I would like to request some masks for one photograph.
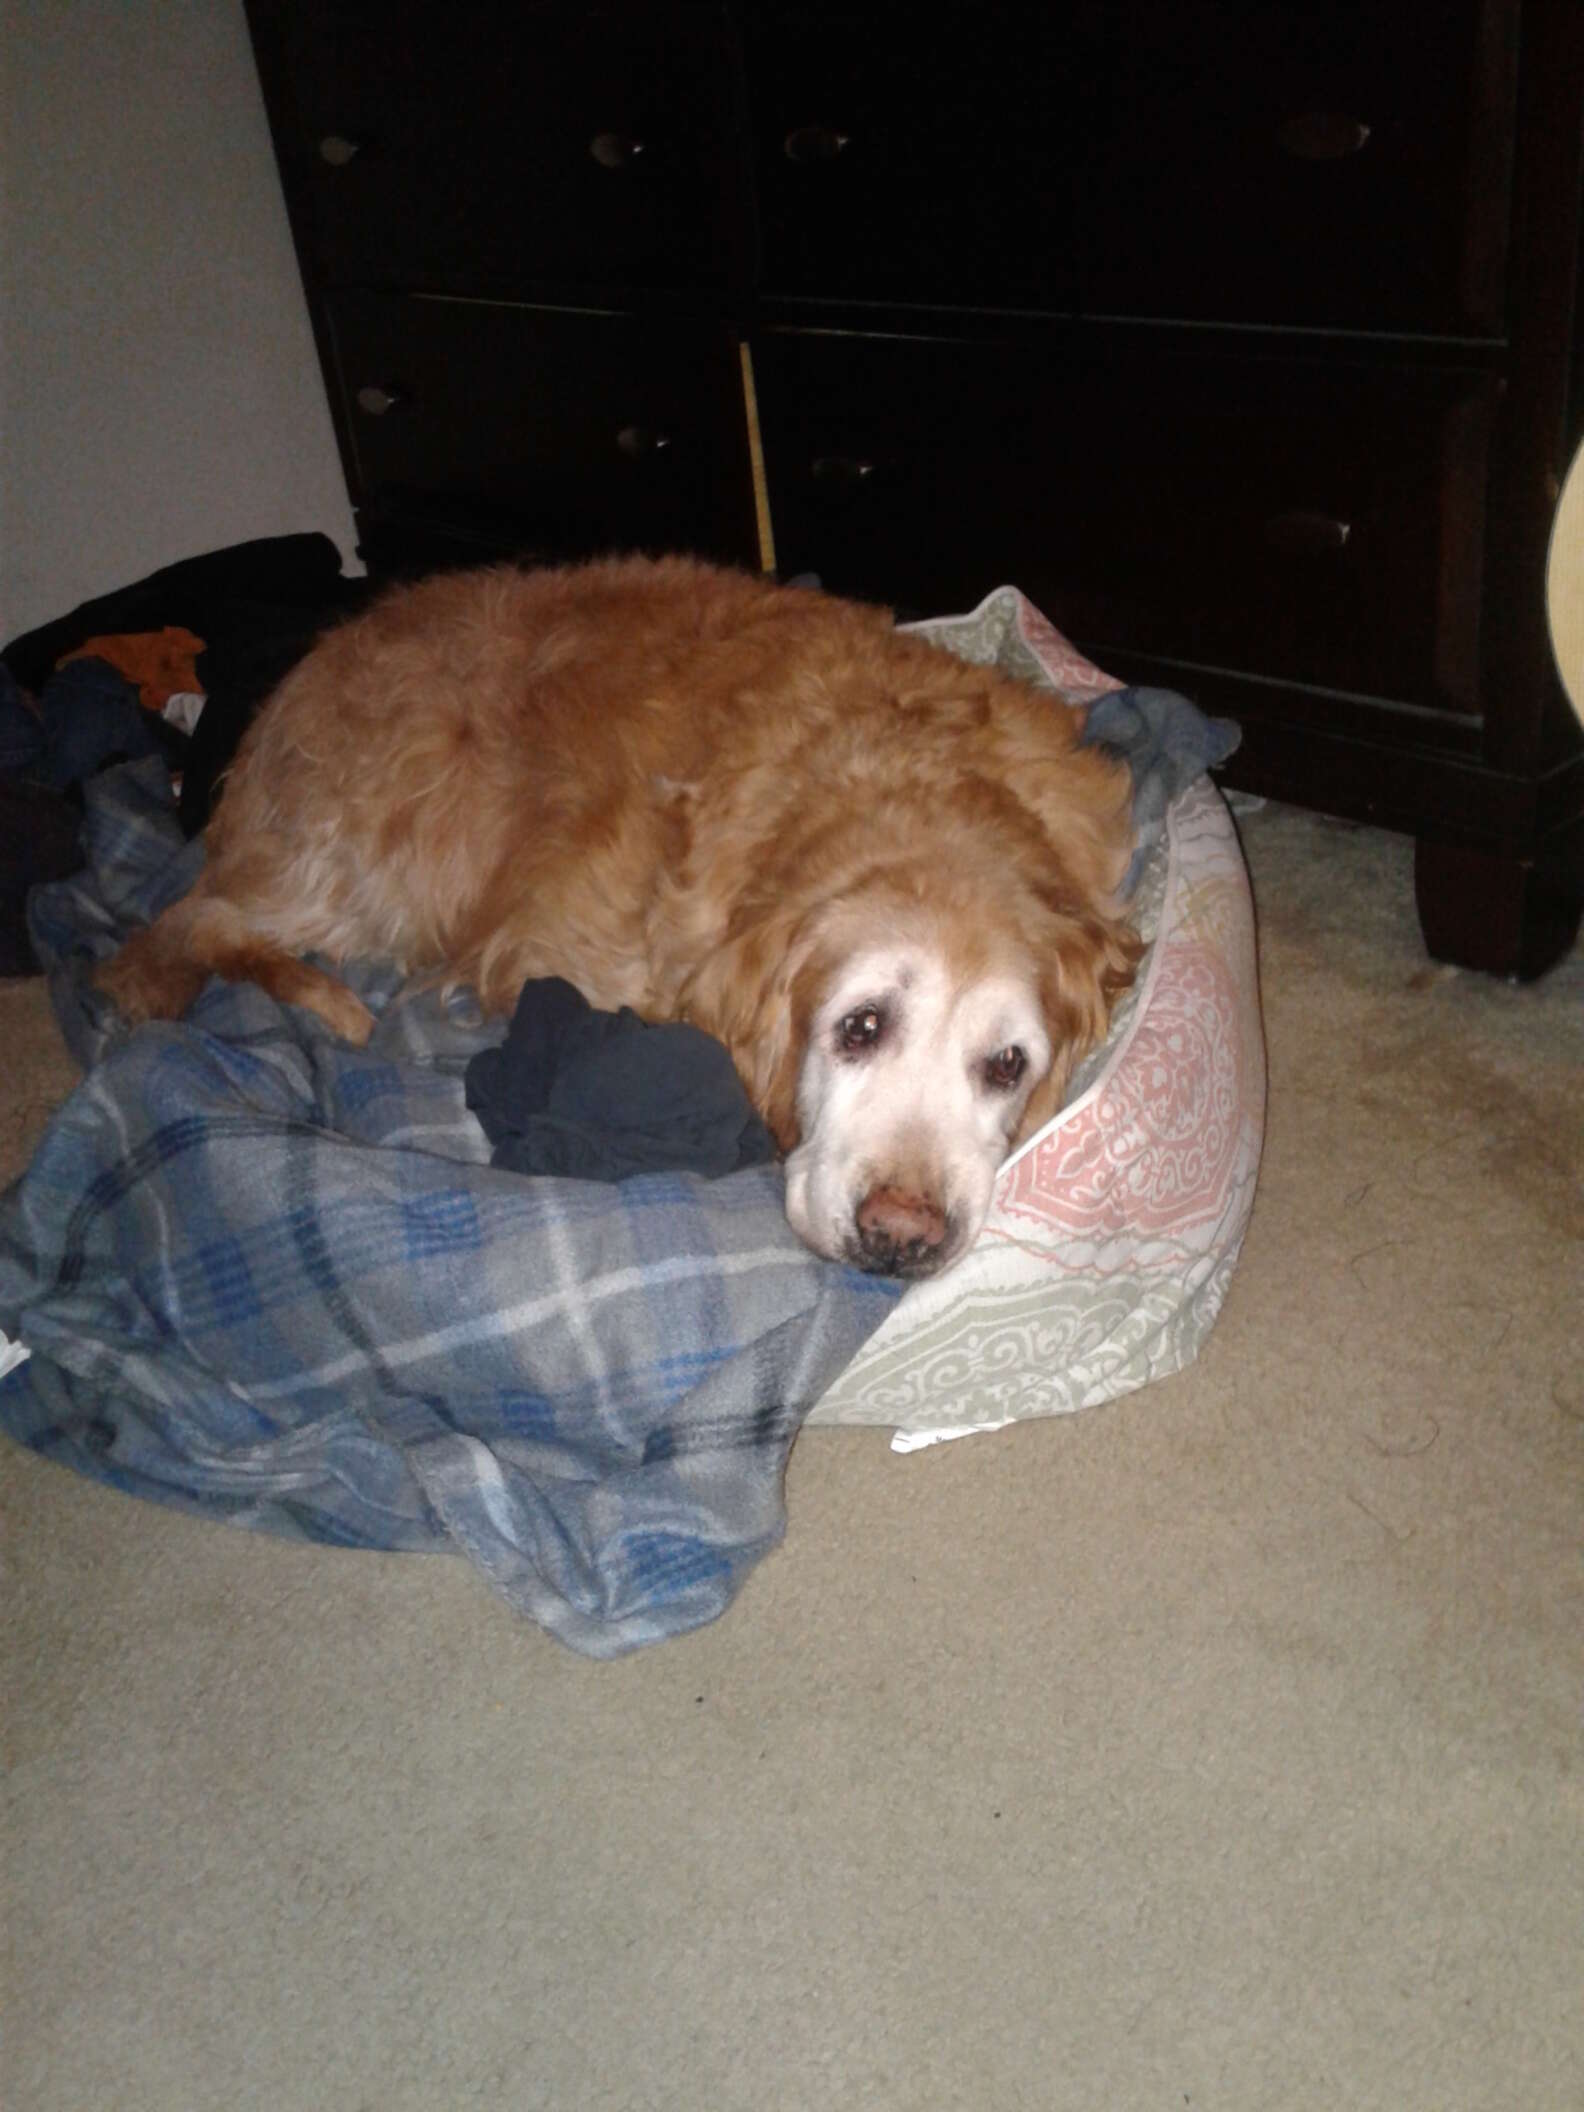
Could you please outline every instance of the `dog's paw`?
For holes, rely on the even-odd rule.
[[[106,1000],[124,1026],[131,1029],[153,1020],[180,1018],[197,996],[205,979],[202,971],[162,954],[145,932],[134,933],[117,953],[93,966],[87,979],[101,1000]]]
[[[341,1040],[355,1047],[366,1047],[376,1024],[375,1014],[349,988],[326,977],[324,987],[316,991],[310,1001],[312,1008]]]

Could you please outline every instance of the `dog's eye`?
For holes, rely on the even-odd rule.
[[[884,1028],[884,1018],[880,1007],[872,1004],[859,1007],[842,1018],[838,1031],[839,1044],[844,1051],[854,1053],[872,1048],[879,1042]]]
[[[996,1090],[1009,1091],[1017,1085],[1026,1069],[1027,1059],[1023,1049],[1010,1044],[988,1060],[985,1066],[985,1081]]]

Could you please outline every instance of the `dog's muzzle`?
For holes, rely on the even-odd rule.
[[[871,1273],[918,1279],[933,1273],[943,1266],[955,1249],[947,1213],[932,1198],[907,1190],[882,1185],[869,1192],[855,1211],[855,1234],[848,1251],[858,1266]]]

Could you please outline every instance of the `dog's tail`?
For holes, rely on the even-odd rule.
[[[251,922],[235,904],[212,893],[202,875],[191,892],[126,941],[119,952],[95,971],[94,980],[129,1024],[182,1017],[212,974],[230,981],[253,981],[281,1003],[300,1005],[316,1013],[343,1039],[360,1047],[370,1038],[374,1016],[347,986],[320,968],[298,958]]]

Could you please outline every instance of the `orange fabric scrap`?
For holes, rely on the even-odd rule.
[[[158,713],[172,694],[202,691],[196,668],[196,656],[205,649],[205,641],[183,628],[168,625],[159,631],[93,637],[62,657],[57,666],[78,658],[95,657],[106,661],[138,687],[141,706]]]

